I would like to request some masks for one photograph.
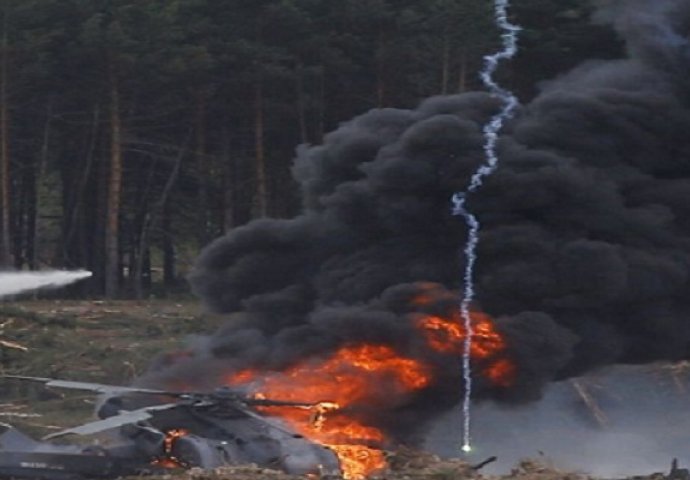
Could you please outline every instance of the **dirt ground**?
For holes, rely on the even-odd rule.
[[[373,475],[369,480],[596,480],[584,474],[560,471],[530,459],[524,460],[509,473],[501,476],[483,475],[479,472],[472,469],[470,465],[460,460],[443,460],[435,456],[420,452],[403,451],[390,454],[391,467],[385,471]],[[252,466],[222,468],[211,471],[203,471],[199,469],[193,469],[167,476],[166,480],[296,480],[302,478],[275,471]],[[661,474],[644,477],[637,477],[628,480],[672,480]],[[144,477],[137,477],[136,480],[143,480]]]
[[[0,307],[0,360],[4,373],[69,378],[73,380],[126,383],[142,371],[154,355],[175,349],[188,336],[212,331],[223,319],[202,313],[200,305],[194,301],[173,302],[167,301],[93,301],[32,301],[2,302]]]
[[[91,301],[37,300],[7,301],[0,303],[0,366],[2,374],[35,376],[115,384],[127,384],[143,370],[155,355],[176,350],[187,337],[211,332],[223,322],[222,317],[204,313],[198,302],[190,299],[181,301]],[[92,419],[95,401],[94,396],[86,393],[48,390],[38,384],[0,379],[0,422],[10,423],[38,437]],[[504,478],[519,480],[585,480],[587,475],[560,471],[531,460],[524,460],[507,475],[500,477],[484,476],[462,460],[444,460],[427,453],[409,450],[389,453],[389,470],[376,475],[376,479],[405,480],[432,479],[438,480],[471,479],[498,480]],[[165,480],[286,480],[295,477],[253,466],[242,466],[210,471],[190,470],[166,475]],[[638,478],[663,479],[664,475]]]
[[[22,375],[126,385],[144,370],[155,355],[176,350],[188,336],[212,331],[223,321],[220,317],[204,314],[196,301],[100,301],[32,300],[28,301],[7,301],[0,303],[0,368],[3,375]],[[37,384],[5,380],[0,382],[0,421],[10,422],[40,436],[92,417],[94,401],[93,395],[80,392],[66,392],[46,389]]]

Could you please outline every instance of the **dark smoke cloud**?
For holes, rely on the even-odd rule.
[[[683,0],[667,0],[663,1],[645,0],[598,0],[599,10],[594,19],[602,22],[611,23],[626,41],[628,50],[630,56],[651,65],[666,69],[670,69],[679,74],[687,70],[687,63],[690,58],[690,42],[688,38],[690,4]]]
[[[478,307],[493,316],[518,367],[518,378],[511,389],[495,389],[478,379],[476,395],[518,402],[538,398],[545,384],[610,363],[633,363],[690,358],[690,99],[688,92],[690,7],[687,2],[652,1],[607,1],[597,19],[612,22],[628,42],[629,59],[606,62],[590,62],[549,83],[503,132],[500,144],[501,167],[468,202],[482,222],[476,290]],[[446,312],[456,309],[462,268],[460,250],[467,233],[461,220],[450,215],[450,195],[467,187],[468,179],[483,160],[481,128],[499,106],[499,102],[483,92],[427,99],[415,110],[377,109],[348,122],[326,137],[323,145],[301,148],[293,170],[304,197],[304,213],[291,220],[257,220],[215,241],[202,252],[189,281],[212,310],[235,313],[226,326],[197,345],[186,361],[161,360],[152,374],[160,381],[182,378],[198,385],[199,371],[212,384],[221,370],[249,365],[278,369],[308,355],[323,353],[353,341],[385,342],[411,355],[422,355],[410,320],[415,314],[409,300],[421,291],[432,292],[436,301],[426,308]],[[419,424],[417,407],[434,403],[436,411],[457,401],[462,389],[458,362],[429,358],[437,371],[438,385],[406,407]]]

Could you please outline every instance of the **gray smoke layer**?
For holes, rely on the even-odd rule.
[[[478,462],[492,455],[499,459],[481,471],[490,474],[507,473],[523,459],[530,458],[565,471],[578,471],[604,478],[620,478],[657,472],[669,473],[672,458],[679,458],[681,467],[687,467],[687,437],[690,430],[690,404],[688,400],[688,367],[672,369],[658,366],[616,366],[578,379],[552,383],[546,387],[543,398],[527,405],[509,406],[486,402],[474,409],[477,420],[474,431],[475,449],[467,461]],[[442,456],[456,456],[461,437],[457,427],[462,415],[459,408],[445,414],[432,428],[425,444],[426,448]],[[587,396],[588,406],[578,389]]]
[[[608,1],[597,19],[611,22],[628,41],[629,59],[588,63],[545,85],[539,97],[523,108],[505,131],[499,146],[501,167],[467,203],[482,221],[477,277],[477,307],[494,317],[519,371],[511,388],[494,388],[478,379],[477,396],[516,403],[540,398],[545,384],[613,363],[638,363],[690,357],[690,123],[689,55],[690,5],[687,1]],[[499,102],[483,92],[427,99],[415,110],[384,109],[371,111],[346,123],[326,137],[323,145],[301,148],[293,170],[304,199],[304,213],[290,220],[259,219],[218,239],[202,252],[190,277],[194,290],[213,311],[235,312],[228,324],[184,354],[159,361],[148,381],[182,381],[193,384],[216,382],[223,371],[249,365],[278,370],[308,355],[323,354],[339,346],[360,341],[387,343],[409,356],[423,356],[411,319],[417,311],[409,301],[423,289],[439,300],[429,309],[447,313],[456,308],[464,225],[449,214],[448,201],[453,192],[461,191],[483,159],[481,127],[499,107]],[[438,411],[458,401],[462,386],[456,359],[428,357],[435,369],[435,386],[396,410],[396,424],[405,425],[405,411],[419,424],[419,412]]]

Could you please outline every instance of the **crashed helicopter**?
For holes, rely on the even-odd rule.
[[[34,377],[5,375],[3,379],[38,382],[47,387],[88,391],[105,395],[106,399],[97,410],[99,420],[50,434],[38,442],[8,424],[3,425],[4,432],[0,434],[0,477],[56,479],[93,478],[114,478],[126,475],[166,472],[171,467],[188,468],[192,467],[213,468],[227,465],[254,464],[295,474],[340,474],[339,460],[334,452],[301,436],[276,419],[257,413],[259,407],[285,407],[311,409],[316,422],[323,413],[319,403],[304,403],[247,397],[228,387],[221,387],[211,392],[181,392]],[[50,440],[70,435],[90,435],[108,431],[108,441],[87,446],[55,443]]]

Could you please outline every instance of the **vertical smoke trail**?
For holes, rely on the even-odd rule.
[[[474,333],[470,313],[470,305],[474,298],[474,267],[477,259],[476,254],[480,224],[476,217],[465,208],[466,196],[481,187],[483,178],[492,174],[497,167],[498,161],[496,146],[499,132],[502,128],[504,121],[510,118],[518,104],[517,98],[509,91],[501,87],[492,78],[501,60],[513,58],[517,51],[517,33],[521,28],[508,22],[507,13],[510,0],[495,0],[495,22],[502,32],[501,36],[503,49],[493,55],[485,56],[485,64],[479,76],[492,95],[499,97],[504,103],[503,108],[483,128],[485,140],[484,149],[486,161],[473,175],[466,192],[455,193],[452,198],[453,207],[452,214],[463,216],[468,227],[468,237],[464,250],[466,261],[463,279],[464,288],[460,308],[466,334],[464,341],[462,366],[465,389],[463,401],[463,439],[462,450],[468,453],[471,449],[470,432],[470,405],[472,390],[470,352]]]

